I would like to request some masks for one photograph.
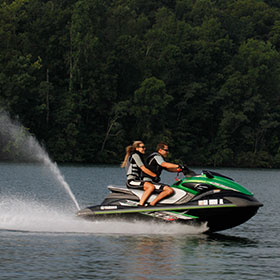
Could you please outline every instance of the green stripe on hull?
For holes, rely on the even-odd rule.
[[[165,207],[155,209],[153,208],[145,208],[144,206],[142,210],[142,208],[132,209],[125,209],[115,210],[105,211],[107,210],[101,211],[94,211],[93,210],[92,215],[113,214],[126,213],[148,212],[165,211],[187,210],[194,209],[204,209],[221,208],[236,207],[236,205],[234,204],[227,205],[223,204],[225,205],[217,205],[197,206],[188,206],[172,208],[163,208]]]
[[[185,216],[190,218],[195,219],[199,218],[200,217],[189,215],[187,214],[174,211],[169,211],[172,213],[173,213]]]

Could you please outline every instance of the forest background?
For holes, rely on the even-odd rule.
[[[143,140],[151,153],[159,141],[169,143],[171,160],[180,160],[192,166],[280,167],[280,1],[250,0],[52,0],[24,0],[6,1],[0,0],[0,111],[9,113],[11,117],[19,120],[25,128],[43,144],[52,158],[58,162],[105,163],[121,163],[125,152],[125,147],[135,140]],[[21,139],[13,142],[4,135],[6,131],[0,131],[0,160],[20,160],[20,153],[17,149]]]

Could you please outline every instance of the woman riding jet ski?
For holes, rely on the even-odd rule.
[[[231,228],[239,225],[245,222],[255,215],[262,204],[255,198],[253,194],[230,178],[215,172],[209,171],[203,171],[201,174],[185,173],[185,177],[179,180],[171,186],[174,191],[172,195],[163,199],[155,206],[139,207],[138,204],[143,194],[143,190],[131,189],[124,187],[108,186],[110,193],[100,205],[92,206],[88,207],[77,212],[77,215],[84,218],[93,220],[102,219],[111,219],[115,218],[122,219],[145,219],[168,223],[183,223],[193,225],[201,225],[207,223],[208,232],[215,232]],[[156,194],[152,194],[147,201],[149,203],[155,199]]]

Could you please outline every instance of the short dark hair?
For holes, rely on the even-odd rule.
[[[169,146],[168,145],[162,142],[158,144],[157,147],[157,151],[161,150],[159,149],[164,149],[165,146]]]

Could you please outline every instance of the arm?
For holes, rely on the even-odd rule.
[[[178,168],[181,167],[177,164],[170,163],[166,162],[162,162],[161,166],[165,169],[170,172],[178,172]]]
[[[166,162],[162,156],[160,155],[156,155],[154,158],[157,164],[159,165],[167,171],[172,172],[179,172],[180,165],[171,163],[170,162]]]
[[[147,168],[145,166],[143,162],[138,154],[134,154],[133,157],[137,165],[142,171],[143,172],[148,175],[152,177],[156,177],[157,175]]]
[[[144,172],[144,173],[152,177],[156,177],[157,175],[151,171],[143,165],[139,168]]]

